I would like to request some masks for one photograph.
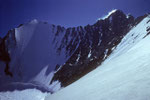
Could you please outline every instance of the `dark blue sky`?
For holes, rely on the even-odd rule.
[[[146,12],[150,12],[150,0],[0,0],[0,35],[7,33],[9,29],[17,27],[18,25],[22,23],[27,22],[33,19],[36,19],[49,22],[50,23],[58,25],[58,24],[66,27],[83,25],[92,24],[100,17],[104,16],[108,12],[113,9],[119,9],[125,12],[126,13],[130,13],[135,16],[137,16],[145,14]]]

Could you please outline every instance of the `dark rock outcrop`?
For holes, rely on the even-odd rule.
[[[11,71],[9,69],[9,63],[11,59],[9,54],[9,50],[7,49],[14,47],[15,45],[15,37],[14,33],[15,35],[15,30],[14,29],[9,31],[8,31],[7,35],[3,38],[0,44],[0,60],[4,62],[5,62],[6,66],[5,65],[5,70],[4,71],[6,75],[13,77],[13,75]]]

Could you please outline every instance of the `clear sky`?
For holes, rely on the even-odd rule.
[[[20,24],[27,22],[33,19],[37,19],[39,20],[46,21],[49,23],[55,24],[57,25],[61,25],[65,27],[71,27],[75,26],[91,24],[95,23],[98,18],[104,16],[108,12],[113,9],[119,9],[123,11],[127,14],[127,13],[131,13],[132,15],[137,17],[138,16],[142,15],[148,12],[150,12],[150,0],[0,0],[0,35],[5,34],[6,34],[8,30],[16,27]]]

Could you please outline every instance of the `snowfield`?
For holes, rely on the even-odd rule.
[[[150,98],[150,36],[145,37],[147,33],[146,30],[149,25],[150,27],[149,19],[150,21],[150,16],[146,18],[130,31],[124,38],[114,51],[104,63],[99,67],[93,71],[89,73],[77,81],[65,88],[64,88],[57,92],[51,95],[46,96],[45,100],[149,100]]]
[[[21,91],[7,92],[1,92],[0,95],[0,100],[44,100],[44,99],[47,94],[48,93],[42,93],[41,91],[34,89],[28,89]]]

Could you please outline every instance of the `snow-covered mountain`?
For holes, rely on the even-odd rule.
[[[148,14],[135,18],[131,15],[125,15],[122,11],[118,10],[113,10],[104,18],[98,20],[95,24],[82,27],[82,26],[70,28],[66,28],[43,22],[36,20],[20,25],[16,28],[9,31],[7,35],[2,39],[0,39],[0,81],[0,91],[21,90],[29,88],[36,88],[43,91],[48,91],[53,92],[57,91],[62,87],[68,87],[61,90],[57,93],[48,97],[49,98],[56,98],[54,100],[60,100],[62,94],[62,100],[73,100],[72,98],[79,100],[73,96],[78,96],[80,100],[80,96],[78,93],[81,94],[81,99],[85,99],[87,94],[91,92],[103,90],[103,81],[107,81],[108,83],[115,82],[120,79],[122,74],[126,75],[131,74],[127,73],[125,74],[126,70],[137,68],[140,63],[133,67],[127,59],[130,57],[128,53],[131,53],[136,58],[130,60],[135,62],[140,55],[136,56],[136,52],[140,53],[141,49],[137,50],[136,45],[140,44],[140,41],[146,41],[149,36],[150,30],[150,19]],[[70,91],[79,91],[75,92],[69,97],[67,95]],[[97,88],[95,87],[100,87],[91,91],[85,89]],[[135,52],[128,52],[134,48]],[[119,78],[117,80],[113,80],[115,76]],[[84,94],[80,93],[79,86]],[[93,95],[97,96],[100,92],[96,92],[98,93]],[[144,49],[145,45],[144,44],[143,50],[148,49],[146,48]],[[86,87],[89,83],[89,88]],[[142,52],[141,55],[146,53]],[[85,90],[88,92],[83,92]],[[125,81],[119,80],[123,82]],[[88,72],[93,71],[90,73]],[[74,81],[79,80],[76,82]]]
[[[27,84],[48,86],[52,77],[54,72],[52,71],[54,70],[56,65],[65,63],[69,56],[70,55],[66,56],[64,52],[65,52],[65,48],[62,48],[61,52],[58,51],[58,47],[56,46],[60,46],[61,41],[65,40],[64,37],[66,30],[63,28],[59,26],[56,27],[56,26],[48,24],[44,22],[42,22],[35,20],[30,21],[32,22],[26,23],[21,25],[17,28],[10,30],[6,36],[3,40],[1,44],[1,60],[3,61],[1,65],[5,68],[1,69],[2,78],[0,84],[4,85],[7,89],[9,85],[14,84]]]

